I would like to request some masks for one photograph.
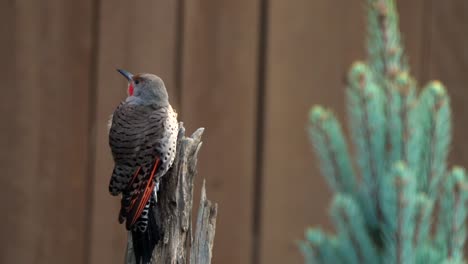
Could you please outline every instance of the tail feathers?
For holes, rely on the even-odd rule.
[[[152,202],[149,207],[149,213],[147,221],[147,225],[145,229],[142,229],[137,222],[131,232],[132,234],[133,249],[135,255],[136,263],[140,264],[150,264],[151,262],[152,254],[155,247],[161,237],[160,231],[155,218],[155,214],[154,210],[157,210]]]
[[[129,231],[138,221],[142,216],[144,211],[146,211],[154,192],[153,191],[155,187],[156,181],[154,177],[156,172],[159,167],[160,163],[160,159],[156,158],[154,164],[148,164],[147,163],[148,167],[142,169],[138,169],[135,174],[136,175],[141,171],[144,175],[144,180],[140,181],[135,188],[133,186],[129,189],[124,191],[122,202],[122,209],[125,208],[124,210],[121,210],[119,221],[120,223],[124,218],[126,221],[126,227]],[[130,185],[133,185],[134,180],[137,176],[134,176],[132,180],[130,181]],[[148,169],[152,169],[150,174]]]

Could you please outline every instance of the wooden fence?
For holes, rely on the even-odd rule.
[[[107,140],[107,120],[114,108],[125,96],[125,81],[114,69],[119,66],[134,72],[148,71],[159,74],[166,82],[172,101],[189,131],[201,126],[206,128],[199,164],[198,185],[206,177],[209,198],[220,204],[213,263],[302,263],[296,244],[307,225],[321,225],[330,229],[327,213],[330,195],[320,174],[305,133],[307,111],[312,104],[318,103],[332,107],[344,121],[344,77],[350,64],[364,56],[364,1],[358,0],[185,0],[81,0],[3,0],[1,9],[0,75],[2,84],[1,109],[0,163],[3,173],[0,182],[1,213],[0,263],[122,263],[126,233],[117,222],[119,201],[108,194],[107,187],[112,165]],[[468,166],[468,118],[468,2],[464,0],[399,0],[402,27],[413,73],[422,84],[435,77],[447,84],[454,112],[454,142],[451,155],[452,162]]]

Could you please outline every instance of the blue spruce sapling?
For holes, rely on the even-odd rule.
[[[437,81],[431,82],[418,93],[416,81],[411,77],[401,42],[395,0],[367,0],[368,16],[368,59],[364,62],[355,62],[349,71],[347,93],[347,109],[355,156],[354,165],[339,123],[331,111],[320,106],[311,108],[309,131],[311,140],[320,163],[322,172],[334,194],[330,212],[336,230],[336,234],[327,234],[317,229],[309,229],[300,245],[307,263],[348,263],[352,264],[403,263],[437,264],[442,263],[463,263],[463,250],[466,234],[468,187],[465,169],[457,167],[448,170],[446,163],[451,136],[451,122],[449,98],[442,84]]]

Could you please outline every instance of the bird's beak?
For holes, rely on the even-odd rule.
[[[130,82],[132,81],[133,74],[132,74],[129,72],[125,70],[121,69],[117,69],[117,71],[121,74]]]

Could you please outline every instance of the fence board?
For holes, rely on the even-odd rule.
[[[91,49],[91,24],[92,8],[91,1],[70,1],[48,0],[43,2],[29,1],[7,1],[1,10],[2,22],[7,24],[2,29],[2,36],[8,36],[0,45],[2,61],[1,77],[4,95],[0,98],[1,112],[2,149],[0,156],[3,175],[0,179],[3,217],[0,242],[0,263],[85,263],[86,214],[87,180],[89,114],[89,73]]]
[[[361,1],[343,1],[338,4],[332,1],[310,1],[304,0],[288,1],[270,0],[266,87],[266,117],[263,180],[263,193],[261,255],[261,263],[300,263],[302,260],[295,241],[302,238],[304,229],[309,225],[330,227],[327,213],[330,197],[328,189],[320,174],[305,131],[307,114],[310,107],[316,103],[327,106],[336,112],[340,120],[345,120],[344,89],[344,79],[351,62],[358,59],[364,59],[363,52],[365,45],[365,9]],[[420,42],[421,12],[417,11],[412,13],[404,11],[402,15],[402,23],[415,22],[410,25],[403,26],[403,31],[408,31],[409,48],[410,52],[417,51]],[[400,9],[421,7],[423,1],[412,1],[408,4],[400,1]],[[418,63],[419,53],[413,59]]]
[[[189,132],[200,126],[205,127],[204,142],[199,160],[199,175],[197,179],[197,186],[201,186],[201,179],[206,177],[208,197],[220,205],[218,214],[213,263],[250,263],[252,244],[253,187],[255,164],[255,155],[257,60],[259,1],[244,0],[214,1],[199,1],[186,1],[185,16],[183,73],[182,74],[182,109],[181,116]]]
[[[154,73],[162,77],[168,89],[171,102],[178,108],[178,100],[175,71],[177,59],[176,53],[177,41],[177,6],[179,1],[147,0],[138,0],[131,3],[123,0],[101,0],[99,19],[98,71],[96,93],[96,111],[94,127],[95,131],[95,153],[92,228],[92,234],[90,246],[90,263],[119,263],[123,261],[126,242],[126,232],[124,226],[118,224],[117,219],[120,202],[118,198],[111,196],[108,192],[108,185],[112,169],[112,163],[107,134],[107,121],[114,108],[126,97],[126,81],[114,70],[121,67],[135,73],[142,72],[149,72]]]

